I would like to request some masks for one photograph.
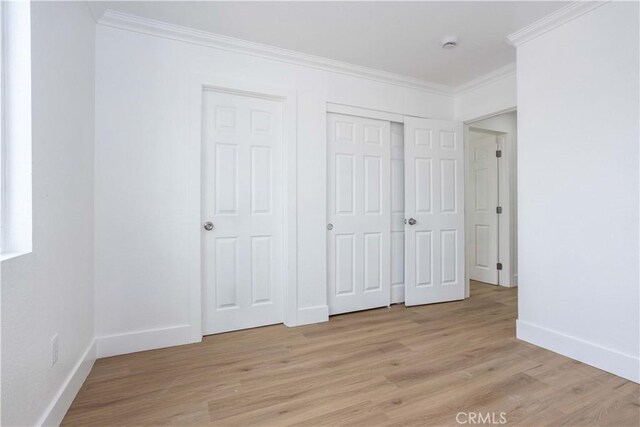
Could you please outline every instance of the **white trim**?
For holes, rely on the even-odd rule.
[[[611,373],[634,382],[640,382],[640,358],[598,345],[594,343],[518,319],[516,335],[518,339],[531,343]]]
[[[456,87],[451,86],[371,68],[332,59],[285,49],[235,38],[141,17],[108,9],[98,21],[99,25],[111,27],[168,39],[204,46],[220,50],[233,52],[325,71],[338,73],[401,87],[409,88],[452,97],[469,92],[478,88],[510,76],[515,73],[515,63],[508,64]]]
[[[101,358],[168,347],[187,344],[191,343],[191,330],[190,325],[179,325],[170,327],[147,330],[96,337],[96,352],[97,358]]]
[[[531,24],[511,34],[507,38],[510,44],[517,47],[543,34],[567,23],[609,2],[607,1],[575,1]]]
[[[475,117],[470,119],[464,120],[464,124],[467,125],[471,125],[475,122],[481,121],[489,118],[501,115],[507,113],[517,111],[517,106],[513,106],[515,107],[512,107],[495,112],[483,115],[484,116]]]
[[[388,84],[421,90],[441,95],[451,96],[454,92],[451,87],[419,79],[317,56],[261,44],[159,21],[110,10],[107,10],[98,23],[102,25],[194,44],[221,50],[234,52],[298,65],[357,77]]]
[[[469,171],[470,157],[469,153],[470,147],[469,126],[464,122],[463,133],[463,150],[464,162],[463,166],[464,172],[464,220],[465,224],[464,228],[465,240],[465,246],[464,251],[465,255],[464,276],[465,293],[464,295],[465,299],[470,298],[470,290],[469,263],[472,257],[468,256],[468,250],[467,246],[469,231],[468,222],[467,201],[470,197],[469,193],[471,186],[468,185],[470,180]]]
[[[190,85],[190,135],[189,162],[190,166],[188,203],[190,219],[195,226],[190,236],[190,248],[201,256],[195,257],[190,270],[194,273],[190,279],[191,286],[190,297],[190,314],[191,342],[198,342],[202,340],[203,320],[203,300],[202,263],[201,259],[202,249],[202,157],[202,91],[206,89],[276,100],[283,103],[285,127],[284,144],[284,197],[285,201],[284,226],[285,255],[284,260],[284,302],[283,323],[288,326],[298,326],[297,275],[297,93],[295,89],[274,87],[256,83],[225,79],[214,75],[192,74]]]
[[[498,174],[499,178],[498,187],[498,192],[499,204],[502,208],[502,212],[498,217],[498,226],[499,234],[498,241],[499,255],[498,260],[503,266],[502,270],[498,270],[499,285],[505,287],[512,287],[511,274],[512,268],[511,257],[513,250],[511,243],[512,239],[512,230],[511,221],[512,217],[511,206],[511,194],[513,182],[511,180],[512,159],[511,159],[513,147],[513,135],[508,133],[497,134],[498,149],[502,151],[502,156],[498,162]]]
[[[512,76],[516,74],[516,63],[514,62],[494,70],[484,75],[469,81],[459,86],[455,90],[455,95],[461,95],[470,92],[479,88]]]
[[[333,113],[354,116],[387,121],[392,122],[404,123],[404,115],[390,112],[371,109],[335,103],[327,102],[327,113]]]
[[[299,309],[297,315],[297,326],[299,326],[316,323],[325,322],[329,320],[329,309],[327,305],[321,305],[319,306],[307,307]]]
[[[5,2],[0,2],[0,263],[5,260],[13,258],[15,254],[5,252],[4,248],[6,237],[5,229],[6,207],[7,204],[5,199],[6,190],[5,186],[7,181],[5,177],[6,171],[5,161],[6,155],[6,124],[5,113],[6,109],[5,100],[5,95],[6,91],[4,87],[6,79],[5,65],[6,63],[5,55],[6,49],[5,42],[6,38],[5,31],[6,25],[4,21],[5,11]]]
[[[59,426],[70,406],[90,372],[96,359],[96,343],[93,339],[92,341],[74,367],[37,423],[38,426]]]
[[[0,264],[5,263],[3,262],[9,261],[15,258],[21,257],[21,256],[30,254],[33,253],[29,251],[27,252],[8,252],[4,253],[0,252]]]

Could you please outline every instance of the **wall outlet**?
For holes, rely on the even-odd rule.
[[[55,334],[51,339],[51,366],[54,366],[58,360],[59,350],[59,343],[58,334]]]

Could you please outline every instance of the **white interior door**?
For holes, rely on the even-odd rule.
[[[328,262],[329,314],[336,314],[390,305],[390,122],[329,113],[327,137],[328,141]]]
[[[283,104],[277,101],[206,90],[203,94],[203,222],[211,222],[214,228],[210,230],[203,229],[204,319],[204,335],[283,322]]]
[[[498,215],[496,209],[499,205],[498,198],[498,175],[497,140],[495,135],[470,132],[469,144],[470,148],[469,163],[470,204],[467,208],[469,224],[468,242],[470,262],[470,268],[469,275],[470,279],[497,285],[498,281]]]
[[[405,167],[405,216],[407,220],[405,231],[405,305],[415,305],[463,299],[465,294],[464,277],[464,194],[463,123],[406,117],[404,125]]]

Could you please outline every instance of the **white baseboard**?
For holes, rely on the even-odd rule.
[[[517,283],[514,283],[513,282],[505,284],[501,283],[500,286],[504,287],[509,288],[517,287]]]
[[[62,385],[36,425],[43,426],[59,426],[81,387],[91,370],[96,358],[96,344],[94,339],[78,361],[63,384]]]
[[[517,338],[547,349],[635,382],[640,382],[640,358],[630,355],[590,342],[520,320],[517,320]]]
[[[187,344],[192,343],[191,334],[191,326],[187,324],[171,327],[133,332],[99,337],[96,337],[97,351],[97,357],[101,358],[155,349]]]
[[[297,326],[316,323],[324,322],[328,321],[329,313],[328,306],[323,305],[321,306],[317,306],[302,308],[298,309],[297,322]]]
[[[405,301],[405,288],[404,284],[394,284],[396,285],[391,285],[391,303],[394,304],[401,303]]]

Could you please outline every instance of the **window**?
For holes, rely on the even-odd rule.
[[[1,226],[1,242],[0,251],[2,260],[24,253],[30,252],[32,247],[31,120],[31,52],[30,29],[30,2],[1,2],[0,7],[0,133],[2,137],[0,154],[1,204],[0,212]]]

